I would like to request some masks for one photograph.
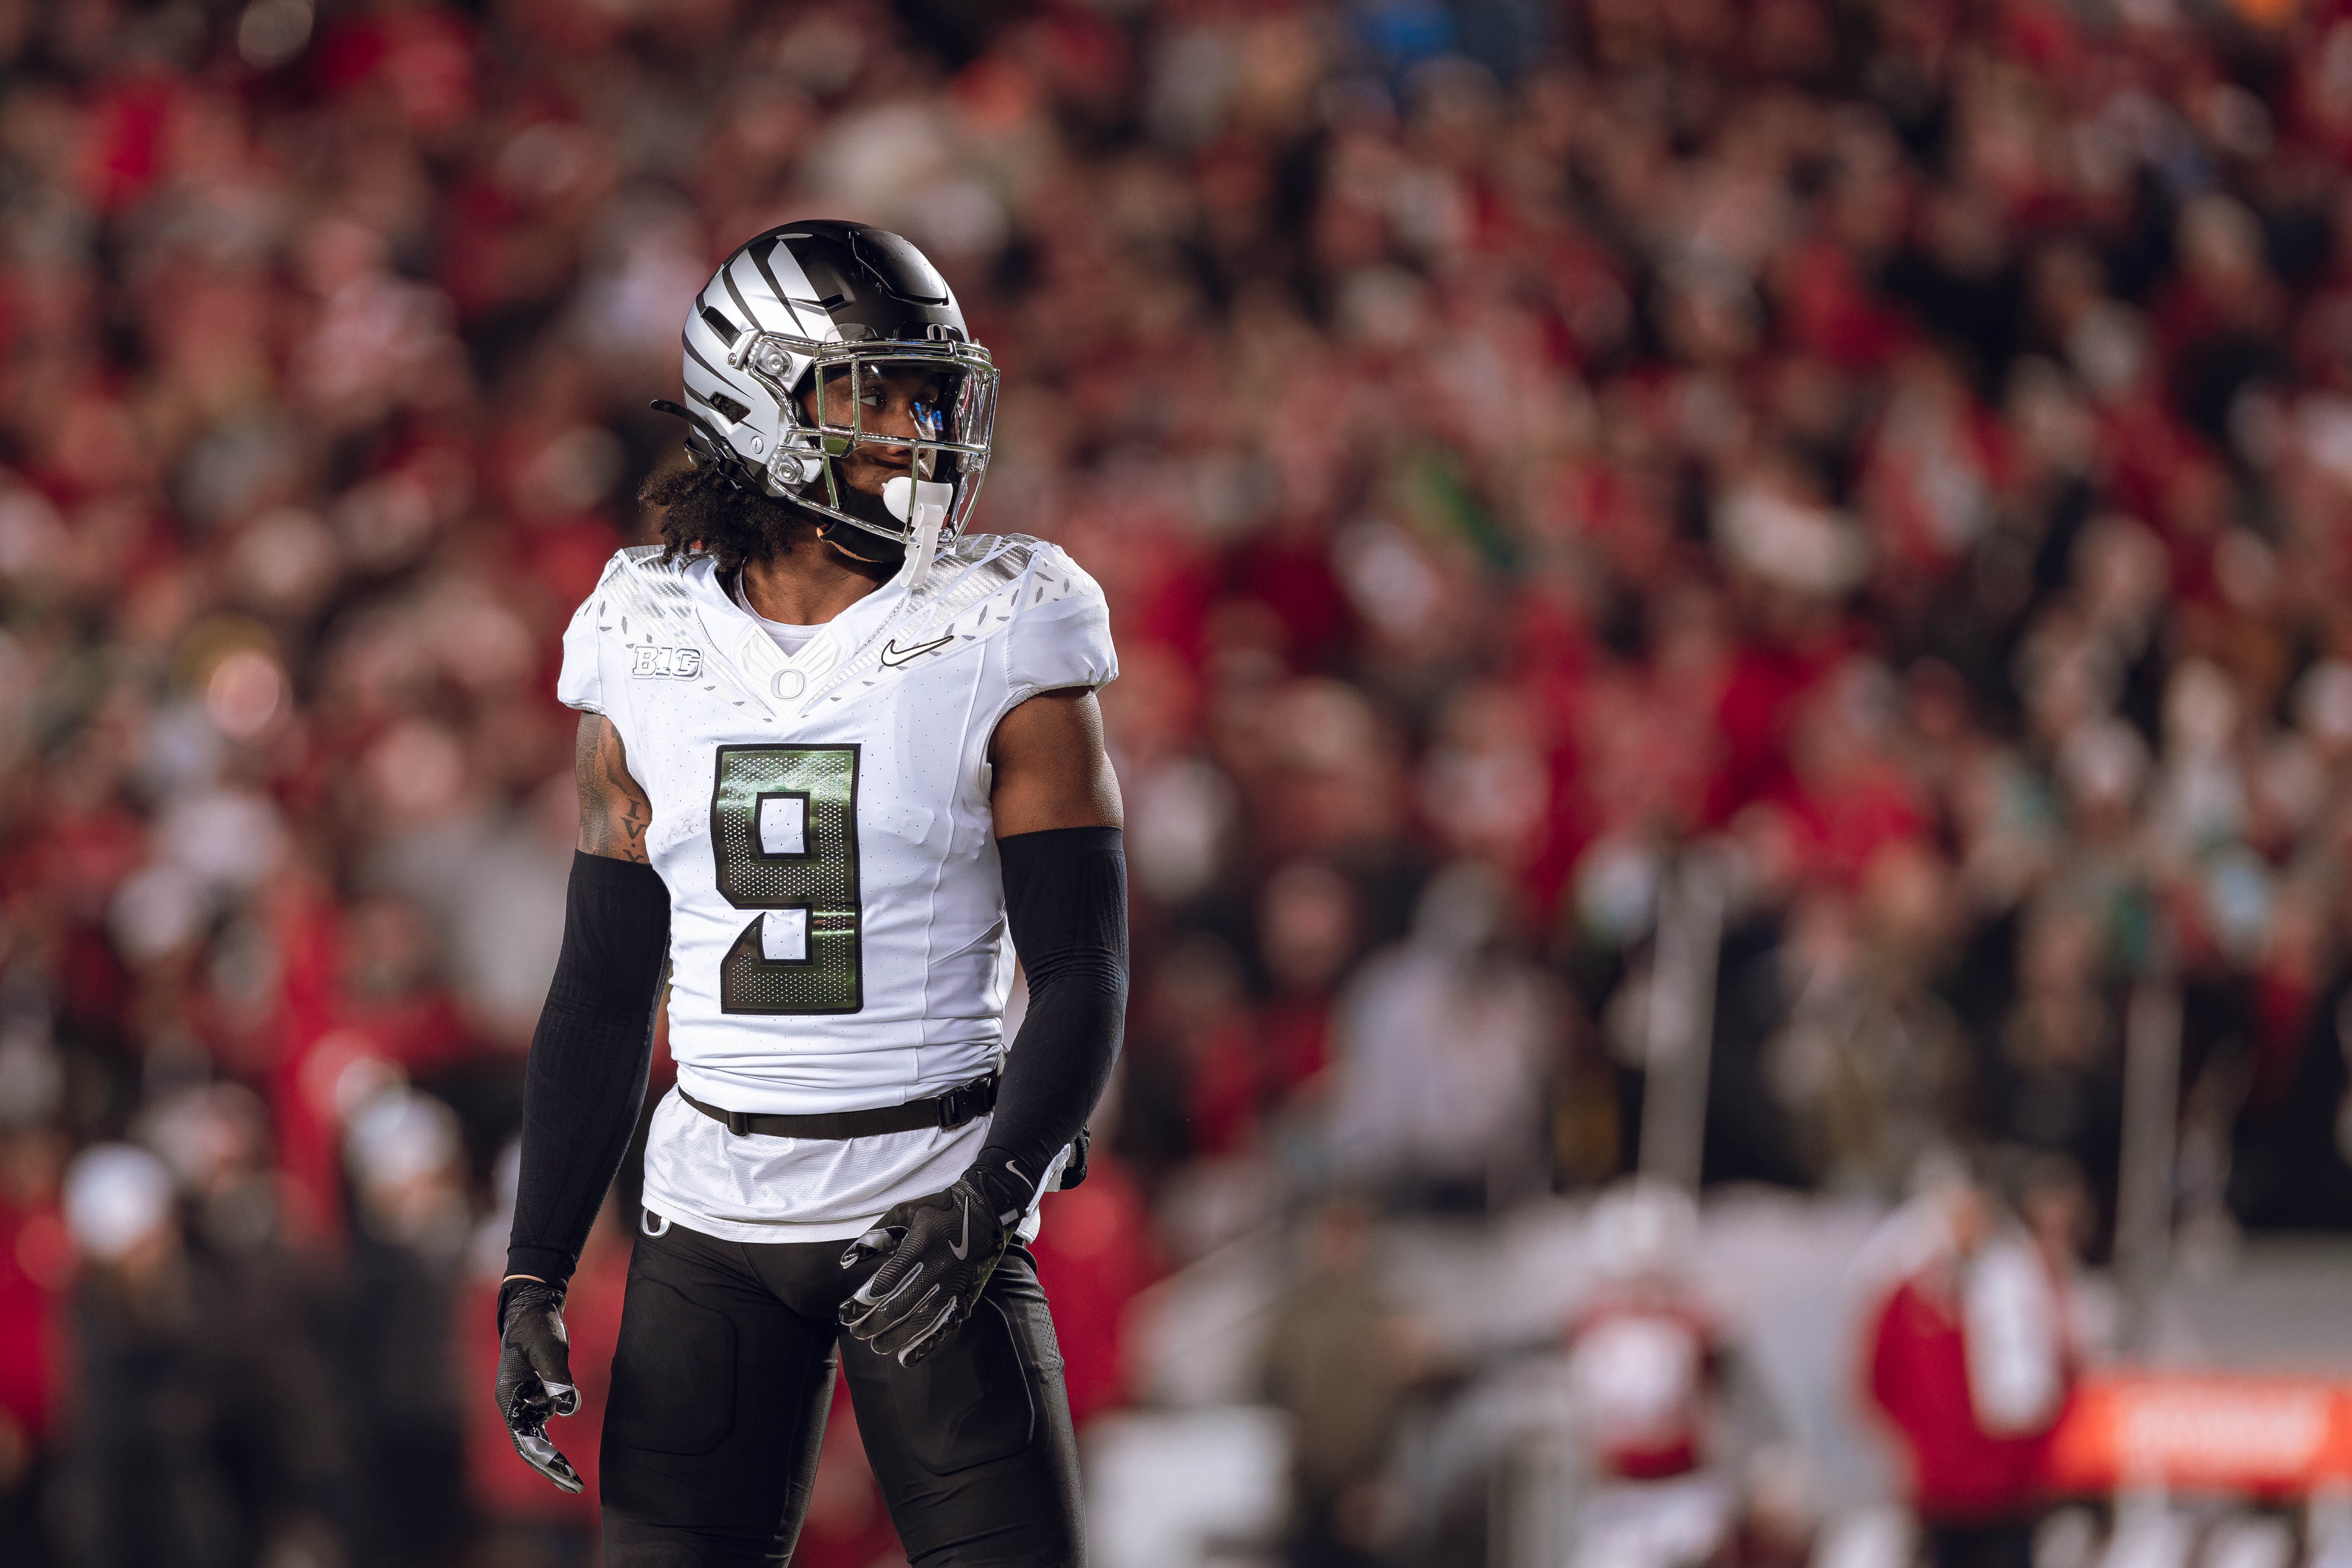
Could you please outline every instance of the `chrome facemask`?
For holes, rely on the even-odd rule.
[[[773,489],[824,518],[918,549],[925,556],[958,537],[971,518],[990,454],[999,376],[984,347],[963,342],[856,341],[826,342],[759,332],[729,355],[730,366],[747,371],[774,395],[780,415],[766,468]],[[896,386],[912,374],[930,383],[930,395],[908,404],[913,434],[886,434],[867,427],[869,389]],[[851,489],[842,470],[844,462],[859,445],[908,451],[908,473],[886,481],[879,495]]]

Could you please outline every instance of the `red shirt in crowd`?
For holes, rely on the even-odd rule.
[[[1915,1277],[1897,1286],[1880,1310],[1870,1338],[1869,1387],[1873,1398],[1900,1432],[1912,1461],[1914,1503],[1928,1522],[1969,1522],[2009,1518],[2031,1508],[2038,1494],[2045,1433],[1999,1436],[1987,1431],[1972,1401],[1959,1302],[1956,1292],[1939,1289],[1930,1277]]]
[[[0,1199],[0,1423],[14,1428],[13,1433],[0,1432],[0,1478],[5,1478],[15,1460],[8,1451],[15,1441],[37,1446],[47,1435],[55,1397],[59,1352],[61,1292],[73,1263],[71,1245],[52,1199],[19,1205]]]
[[[1040,1280],[1049,1299],[1073,1422],[1081,1428],[1097,1414],[1126,1404],[1122,1336],[1129,1303],[1157,1272],[1145,1240],[1151,1229],[1142,1194],[1130,1171],[1105,1151],[1091,1155],[1089,1173],[1082,1186],[1048,1195],[1043,1206],[1044,1226],[1033,1247]]]

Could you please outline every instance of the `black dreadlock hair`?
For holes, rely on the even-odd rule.
[[[807,515],[763,494],[734,486],[714,468],[688,466],[653,473],[637,492],[640,505],[663,509],[660,531],[664,564],[684,554],[701,552],[713,556],[721,581],[732,581],[747,563],[791,552],[797,537],[813,528]]]

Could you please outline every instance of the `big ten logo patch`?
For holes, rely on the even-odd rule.
[[[630,674],[635,678],[659,677],[684,679],[694,679],[702,671],[703,651],[694,647],[674,647],[637,644],[634,648],[634,662]]]

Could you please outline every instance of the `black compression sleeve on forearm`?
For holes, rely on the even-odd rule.
[[[561,1284],[568,1279],[634,1131],[650,1064],[653,1016],[668,942],[669,900],[661,878],[647,865],[574,852],[567,898],[566,921],[558,964],[530,1047],[526,1069],[520,1175],[507,1270]]]
[[[1114,826],[1042,830],[999,840],[1009,928],[1026,975],[1028,1009],[1010,1051],[982,1159],[1013,1160],[1034,1187],[1055,1155],[1079,1132],[1107,1083],[1122,1039],[1128,984],[1127,892],[1121,831]]]

